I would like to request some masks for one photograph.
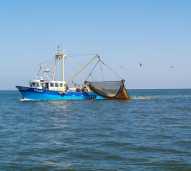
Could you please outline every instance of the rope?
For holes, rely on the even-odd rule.
[[[102,64],[107,68],[112,71],[115,75],[121,79],[123,79],[119,74],[108,65],[104,63],[101,59],[99,55],[94,56],[87,64],[86,64],[79,70],[81,71],[79,71],[73,75],[69,81],[72,81],[73,83],[74,78],[75,78],[88,66],[96,59],[98,60],[94,66],[91,71],[88,75],[86,80],[88,80],[91,76],[92,78],[92,74],[99,63]],[[100,64],[101,73],[102,72],[103,73],[103,69]],[[103,74],[102,74],[101,74],[103,79],[104,79]]]
[[[91,75],[92,77],[92,74],[95,69],[100,61],[98,60],[88,75],[86,79],[87,81]]]
[[[80,69],[80,71],[79,71],[72,76],[70,80],[73,81],[75,77],[76,78],[88,65],[89,65],[98,57],[94,56],[91,60]]]
[[[121,79],[123,79],[120,75],[119,73],[118,73],[114,70],[108,65],[107,65],[100,59],[99,59],[102,64],[110,70],[118,77]]]
[[[102,63],[100,63],[99,67],[100,65],[100,70],[102,78],[102,81],[104,81],[104,74],[102,66]]]

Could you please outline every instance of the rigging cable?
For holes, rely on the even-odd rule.
[[[70,80],[71,81],[73,82],[74,78],[75,78],[88,66],[96,59],[97,59],[97,56],[94,56],[91,60],[80,69],[80,71],[79,71],[72,76]]]
[[[99,66],[100,66],[100,71],[102,79],[103,82],[104,80],[104,74],[102,64],[101,62]]]
[[[106,67],[110,70],[118,77],[121,79],[123,79],[120,75],[119,73],[118,73],[114,70],[108,65],[106,64],[99,58],[100,62]]]
[[[92,74],[95,69],[100,61],[101,60],[98,60],[88,75],[86,79],[87,81],[91,75],[92,77]]]

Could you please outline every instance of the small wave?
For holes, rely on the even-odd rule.
[[[24,98],[19,100],[22,102],[29,101],[33,101],[35,100]]]
[[[136,100],[150,100],[155,98],[157,97],[151,96],[131,96],[131,99]]]
[[[131,99],[134,100],[144,100],[159,99],[190,99],[191,97],[191,95],[154,95],[152,96],[131,96]]]

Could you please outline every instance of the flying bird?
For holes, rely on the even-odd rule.
[[[175,68],[175,66],[171,65],[170,67],[171,69]]]
[[[143,65],[142,63],[139,63],[139,64],[140,69]]]

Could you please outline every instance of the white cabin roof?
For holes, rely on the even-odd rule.
[[[56,83],[62,83],[66,84],[66,81],[52,80],[53,81],[41,80],[32,80],[29,82],[39,83],[43,82]]]

